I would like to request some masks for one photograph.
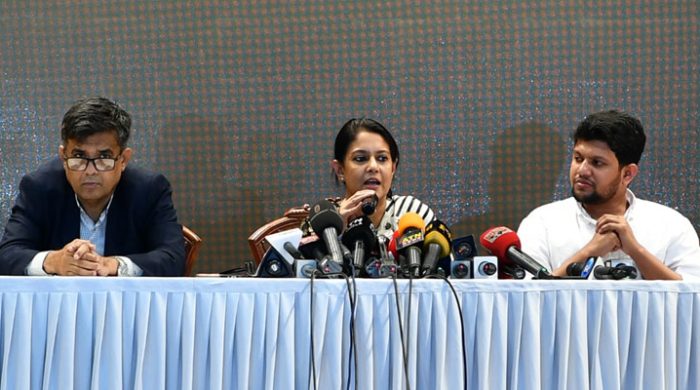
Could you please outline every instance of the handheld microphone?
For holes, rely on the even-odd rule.
[[[366,198],[362,201],[361,208],[364,215],[367,216],[371,215],[374,213],[378,203],[378,196],[374,193],[373,195],[367,198]]]
[[[438,220],[435,220],[427,225],[423,248],[426,252],[422,264],[422,275],[424,276],[433,274],[435,272],[437,260],[449,255],[451,250],[451,233],[449,229],[445,224]]]
[[[520,240],[516,233],[509,228],[505,227],[496,227],[487,230],[481,235],[480,240],[481,245],[495,255],[502,264],[501,266],[515,265],[524,269],[535,276],[536,279],[553,279],[551,273],[541,264],[520,250]]]
[[[409,274],[415,274],[419,269],[421,265],[421,248],[423,243],[424,235],[425,223],[421,216],[416,213],[410,212],[405,214],[399,219],[398,226],[399,237],[396,243],[396,248],[399,253],[405,256],[406,260],[406,268]]]
[[[330,258],[325,257],[319,261],[318,265],[321,272],[326,274],[333,273],[340,273],[342,270],[343,258],[343,254],[338,237],[344,230],[344,223],[342,218],[335,208],[332,203],[326,200],[321,200],[311,208],[309,223],[316,234],[321,234],[329,254]],[[330,265],[329,261],[335,263]]]
[[[365,215],[350,222],[346,230],[341,239],[343,244],[350,248],[353,248],[352,257],[352,263],[356,271],[356,272],[364,268],[366,251],[368,251],[375,245],[377,237],[374,231],[373,232],[371,221]]]

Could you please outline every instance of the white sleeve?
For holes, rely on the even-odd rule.
[[[546,225],[540,212],[536,209],[521,221],[517,233],[521,243],[521,248],[522,252],[530,256],[544,266],[551,272],[553,269],[550,253]]]
[[[25,271],[27,276],[46,276],[50,275],[44,271],[43,264],[46,258],[50,251],[43,251],[36,254],[26,268]]]
[[[117,276],[140,276],[143,274],[143,270],[137,265],[129,258],[124,256],[114,256],[119,260],[124,263],[125,267],[118,267]]]
[[[679,222],[679,231],[678,235],[672,238],[670,242],[664,260],[665,264],[674,271],[681,275],[684,280],[692,280],[696,281],[700,280],[700,245],[698,236],[689,220],[683,216],[682,222]]]

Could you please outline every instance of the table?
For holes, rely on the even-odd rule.
[[[349,378],[354,389],[355,365],[349,358],[351,309],[345,280],[315,280],[313,287],[313,311],[310,306],[311,285],[306,279],[0,277],[0,389],[200,389],[217,388],[262,389],[314,389],[344,389]],[[516,281],[454,280],[453,284],[462,303],[469,389],[700,389],[700,283],[629,281]],[[357,306],[354,318],[357,354],[357,389],[406,389],[406,376],[412,389],[463,389],[462,342],[459,312],[449,286],[443,280],[419,280],[412,283],[410,308],[408,280],[398,281],[401,322],[398,314],[392,280],[357,280]],[[403,324],[407,349],[407,369],[405,374],[399,324]],[[311,328],[312,324],[315,382],[311,376]]]

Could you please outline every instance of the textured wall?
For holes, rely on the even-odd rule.
[[[99,94],[118,100],[134,116],[136,163],[165,172],[172,181],[180,219],[203,236],[206,242],[197,271],[222,271],[249,257],[245,238],[256,227],[282,213],[286,208],[342,193],[331,179],[332,142],[339,127],[351,116],[368,116],[383,122],[397,137],[402,155],[395,192],[412,193],[432,205],[437,214],[459,234],[480,233],[490,224],[516,225],[533,206],[568,195],[567,171],[570,133],[586,113],[609,108],[620,108],[641,117],[650,137],[633,190],[640,196],[678,208],[700,229],[699,195],[700,169],[699,158],[700,14],[697,1],[625,1],[614,7],[602,0],[554,2],[550,1],[412,2],[347,2],[301,1],[292,6],[275,2],[181,1],[43,1],[5,0],[0,3],[0,196],[0,227],[4,226],[21,176],[58,151],[60,118],[76,98]]]

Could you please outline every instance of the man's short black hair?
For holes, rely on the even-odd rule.
[[[574,144],[580,141],[601,141],[605,142],[615,155],[620,165],[623,166],[630,164],[638,164],[644,149],[646,138],[642,124],[638,119],[624,112],[612,110],[595,113],[588,115],[578,126],[573,136]]]
[[[99,97],[91,97],[79,100],[67,111],[62,120],[61,133],[61,137],[64,145],[71,139],[81,142],[91,135],[103,132],[115,132],[120,148],[124,149],[127,145],[130,134],[131,116],[116,103],[106,98],[97,96]]]

